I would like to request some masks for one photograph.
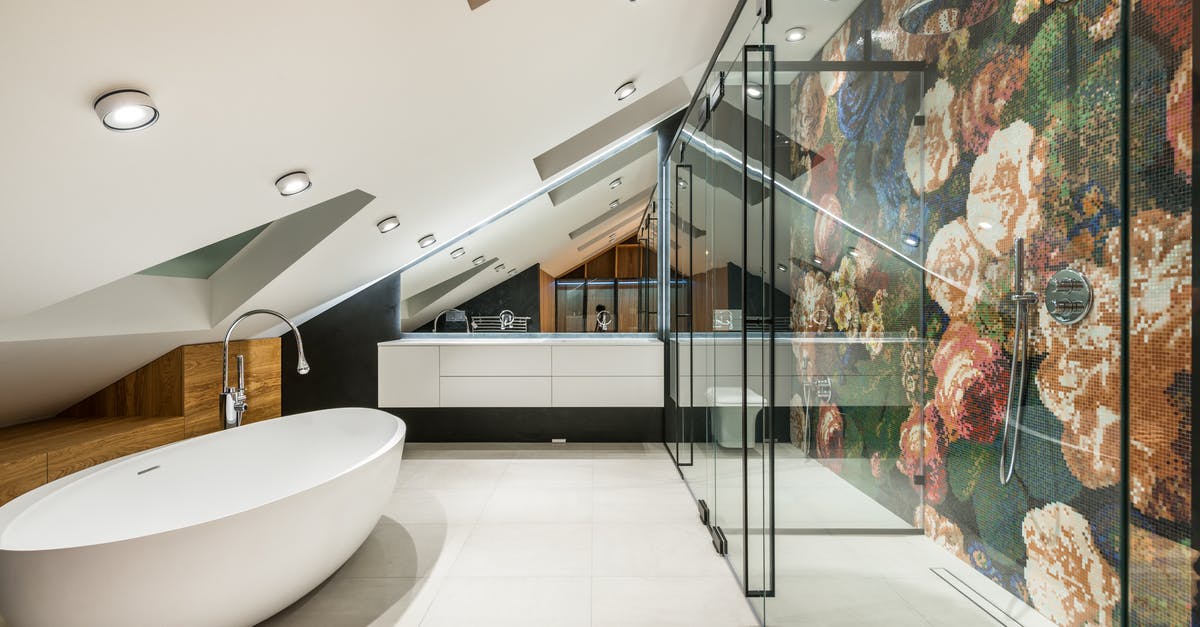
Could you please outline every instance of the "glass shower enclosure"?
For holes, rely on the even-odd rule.
[[[1183,18],[1115,3],[882,2],[866,0],[816,47],[799,45],[793,28],[804,21],[797,3],[741,3],[659,171],[664,214],[659,250],[669,258],[667,446],[695,497],[702,520],[765,624],[797,624],[796,600],[815,571],[814,539],[838,536],[848,545],[887,547],[888,539],[933,547],[967,568],[965,576],[946,568],[916,573],[980,594],[997,620],[1047,620],[1060,625],[1193,623],[1191,487],[1191,152],[1179,152],[1179,88],[1190,77],[1191,50],[1171,41]],[[844,586],[862,586],[869,561],[845,565]]]

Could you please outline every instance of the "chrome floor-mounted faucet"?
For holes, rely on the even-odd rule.
[[[1024,291],[1024,238],[1016,238],[1014,247],[1015,259],[1012,300],[1016,307],[1016,313],[1009,387],[1003,430],[1003,435],[1000,462],[1000,484],[1008,484],[1014,471],[1022,416],[1027,364],[1027,347],[1029,340],[1029,306],[1036,304],[1038,299],[1037,293]],[[1011,426],[1011,452],[1009,446],[1010,434]]]
[[[242,314],[231,324],[224,338],[222,353],[222,391],[220,395],[220,401],[222,424],[224,429],[241,426],[244,413],[248,407],[245,384],[244,355],[237,355],[237,388],[228,385],[228,375],[229,341],[234,329],[242,320],[257,314],[265,314],[272,315],[280,319],[288,325],[295,337],[298,356],[297,372],[302,375],[307,374],[310,369],[305,357],[301,336],[296,326],[286,317],[276,311],[264,309],[255,309]]]

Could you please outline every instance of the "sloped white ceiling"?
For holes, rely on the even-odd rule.
[[[705,62],[736,4],[733,0],[588,1],[497,0],[472,12],[465,1],[370,0],[353,3],[213,0],[197,3],[118,0],[102,3],[51,0],[0,4],[0,69],[6,96],[0,100],[0,117],[6,124],[0,155],[0,321],[10,321],[127,277],[155,264],[358,188],[377,198],[247,302],[296,315],[397,269],[419,255],[416,239],[429,232],[446,239],[542,184],[531,159]],[[217,339],[228,319],[205,333],[188,332],[0,343],[0,424],[50,415],[181,342]],[[126,87],[147,90],[163,112],[160,121],[147,131],[121,134],[103,129],[90,106],[106,90]],[[284,199],[272,186],[276,177],[293,169],[307,169],[315,182],[311,191]],[[612,90],[631,78],[640,88],[631,101],[617,102]],[[402,219],[398,230],[381,237],[373,223],[393,213]],[[267,320],[244,328],[247,336],[270,327]],[[179,327],[154,323],[141,332]],[[28,386],[30,379],[54,384]],[[63,368],[70,361],[87,367]]]

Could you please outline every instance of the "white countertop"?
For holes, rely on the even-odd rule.
[[[512,334],[506,335],[449,333],[443,334],[421,333],[401,337],[400,339],[378,343],[378,346],[423,346],[459,345],[577,345],[636,346],[660,345],[661,341],[654,337],[642,335],[592,334]]]

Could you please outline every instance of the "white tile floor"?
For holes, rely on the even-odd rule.
[[[283,626],[357,627],[404,625],[470,627],[513,625],[563,627],[577,625],[636,627],[747,627],[758,623],[725,561],[714,553],[690,495],[661,444],[585,444],[551,445],[460,444],[446,445],[409,443],[396,492],[377,528],[353,558],[320,588],[262,625]]]
[[[408,444],[397,489],[375,531],[344,567],[309,595],[262,625],[271,627],[498,626],[747,627],[758,623],[726,561],[712,551],[708,536],[698,521],[693,500],[660,444],[606,445]],[[777,597],[753,601],[770,626],[872,626],[931,627],[993,626],[998,624],[929,569],[946,568],[1026,627],[1046,627],[1050,622],[923,536],[780,535],[777,539]],[[830,495],[850,487],[818,479]],[[845,491],[845,502],[858,503],[858,495]],[[823,504],[832,508],[843,498]]]

